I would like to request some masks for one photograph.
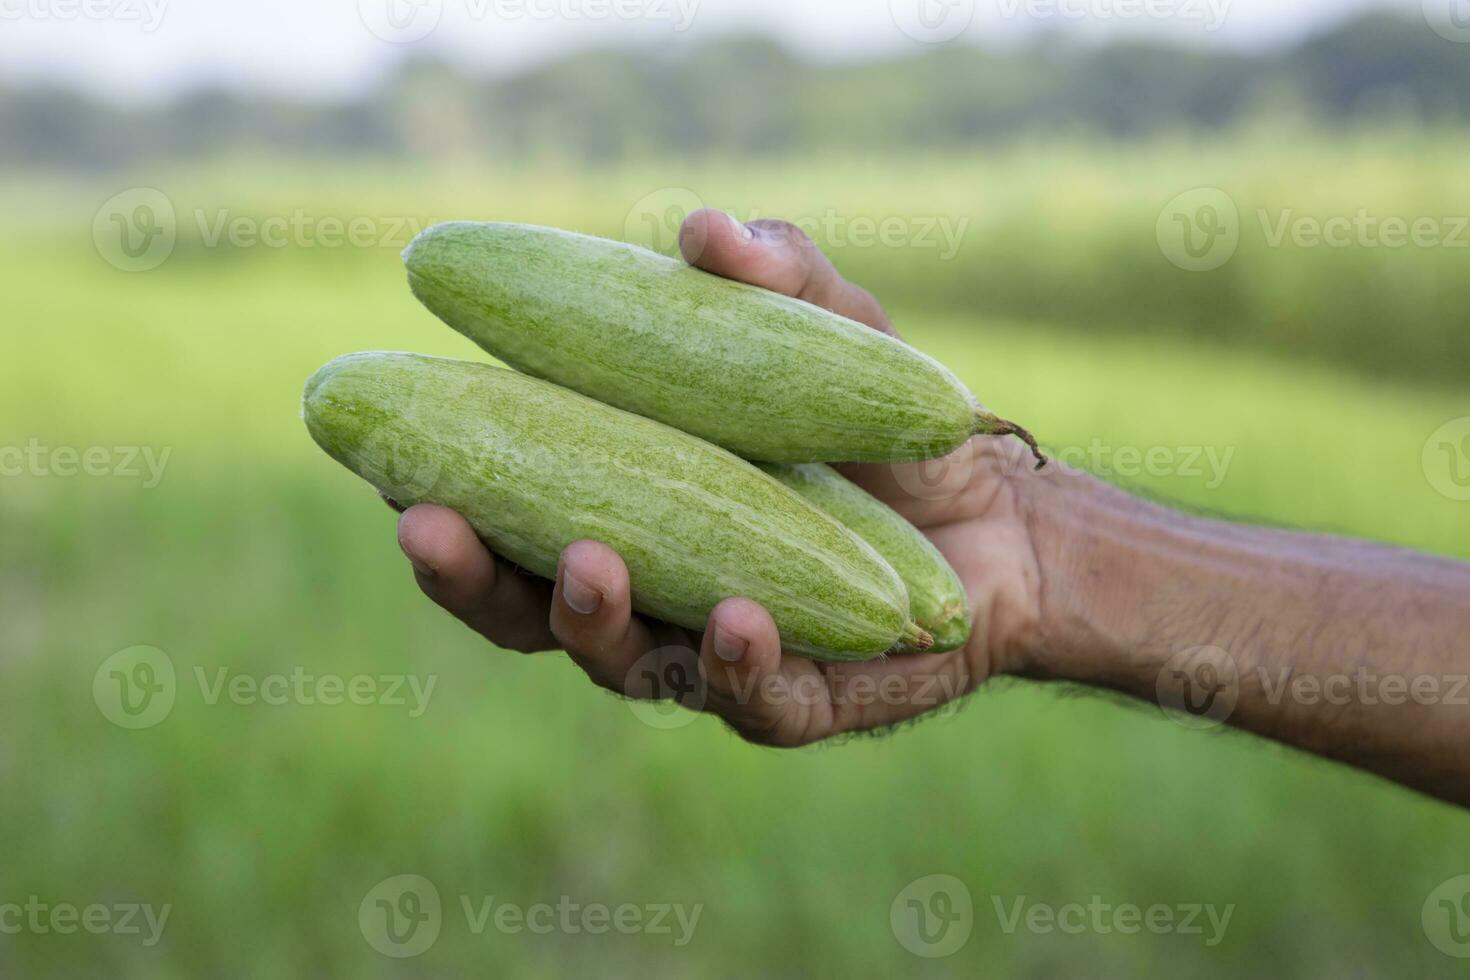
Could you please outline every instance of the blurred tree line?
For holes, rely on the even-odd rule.
[[[104,170],[155,160],[250,150],[292,155],[485,156],[508,162],[554,158],[596,163],[669,154],[778,155],[817,149],[950,148],[992,144],[1046,134],[1127,138],[1180,129],[1220,129],[1260,113],[1292,113],[1320,125],[1348,124],[1388,116],[1433,122],[1470,120],[1470,49],[1439,37],[1420,20],[1370,14],[1286,49],[1258,55],[1134,42],[1084,48],[1052,36],[1003,54],[955,44],[904,57],[854,64],[814,65],[763,39],[731,38],[677,54],[649,50],[601,50],[575,54],[512,78],[478,79],[437,60],[411,57],[373,92],[344,104],[318,105],[199,90],[163,108],[122,109],[58,88],[0,89],[0,164]]]

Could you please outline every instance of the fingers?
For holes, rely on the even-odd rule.
[[[775,623],[764,609],[748,599],[730,599],[715,607],[700,650],[701,670],[707,684],[705,710],[720,716],[743,737],[755,743],[779,747],[797,747],[843,733],[888,726],[928,712],[969,693],[973,680],[964,657],[958,653],[884,658],[863,662],[823,664],[782,652]]]
[[[731,215],[712,209],[702,209],[689,215],[680,230],[680,249],[688,263],[709,272],[806,301],[893,335],[893,325],[874,296],[845,280],[805,232],[788,222],[764,219],[742,224]]]
[[[594,541],[578,541],[567,547],[561,556],[550,612],[550,629],[560,645],[596,684],[631,696],[640,692],[629,690],[630,673],[641,658],[660,648],[659,639],[646,623],[633,615],[630,582],[627,568],[619,556],[607,546]]]
[[[492,556],[463,517],[448,508],[421,504],[405,511],[397,526],[400,546],[414,567],[415,579],[428,597],[496,645],[524,653],[552,649],[558,645],[547,624],[552,585]]]
[[[791,677],[782,672],[803,670],[793,657],[789,665],[783,657],[779,634],[773,620],[764,608],[749,599],[735,598],[722,601],[711,613],[700,650],[700,668],[706,682],[706,710],[719,716],[747,740],[761,744],[786,747],[800,745],[812,740],[809,736],[811,705],[781,693],[791,689]]]
[[[747,740],[783,748],[803,745],[844,732],[891,724],[932,709],[968,691],[971,681],[963,658],[956,654],[904,657],[846,664],[823,664],[783,654],[778,629],[767,611],[749,599],[728,598],[713,609],[694,665],[691,636],[675,627],[651,624],[634,615],[628,571],[621,558],[606,545],[579,540],[563,552],[554,585],[529,575],[490,554],[464,518],[447,508],[423,504],[406,510],[399,522],[399,541],[428,597],[500,647],[528,652],[561,648],[600,686],[637,698],[690,694],[672,679],[704,676],[703,704],[689,704],[719,716]],[[632,689],[648,676],[666,681],[667,691]],[[651,655],[659,662],[640,663]]]

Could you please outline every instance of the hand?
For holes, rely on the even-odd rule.
[[[1040,628],[1040,576],[1028,518],[1029,452],[1015,441],[980,436],[943,461],[906,467],[844,466],[844,473],[926,532],[950,561],[966,586],[974,617],[974,633],[967,648],[949,653],[895,657],[864,663],[824,664],[782,652],[777,629],[767,611],[749,599],[728,598],[713,610],[703,635],[632,614],[628,571],[616,552],[596,541],[577,541],[563,551],[555,584],[529,576],[488,551],[464,518],[445,508],[422,504],[403,513],[397,536],[426,595],[498,646],[525,652],[564,649],[595,683],[620,693],[648,697],[644,658],[655,650],[664,661],[687,656],[706,681],[693,705],[719,716],[747,740],[791,748],[845,733],[895,724],[965,695],[993,674],[1019,669]],[[894,335],[894,329],[880,305],[869,293],[845,281],[805,234],[785,222],[759,221],[744,226],[721,212],[705,210],[688,217],[679,236],[686,261],[715,274],[797,297]],[[941,490],[924,477],[944,472]]]

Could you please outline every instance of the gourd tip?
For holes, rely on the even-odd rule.
[[[934,637],[915,623],[910,622],[906,625],[900,639],[901,645],[904,649],[920,652],[930,649],[935,643]]]
[[[983,410],[977,408],[975,434],[999,436],[1013,435],[1022,440],[1030,449],[1037,462],[1035,467],[1036,471],[1044,468],[1048,462],[1048,458],[1041,450],[1037,441],[1031,433],[1022,426]]]

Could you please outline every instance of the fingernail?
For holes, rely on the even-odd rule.
[[[564,573],[562,581],[562,595],[568,606],[574,611],[583,615],[589,615],[596,612],[602,604],[603,598],[601,593],[568,573]]]
[[[717,625],[715,628],[713,645],[716,654],[722,659],[731,663],[739,661],[745,654],[749,647],[748,641],[734,635]]]
[[[749,227],[740,221],[734,215],[726,213],[726,216],[739,238],[744,241],[749,241],[753,239],[754,233]]]

